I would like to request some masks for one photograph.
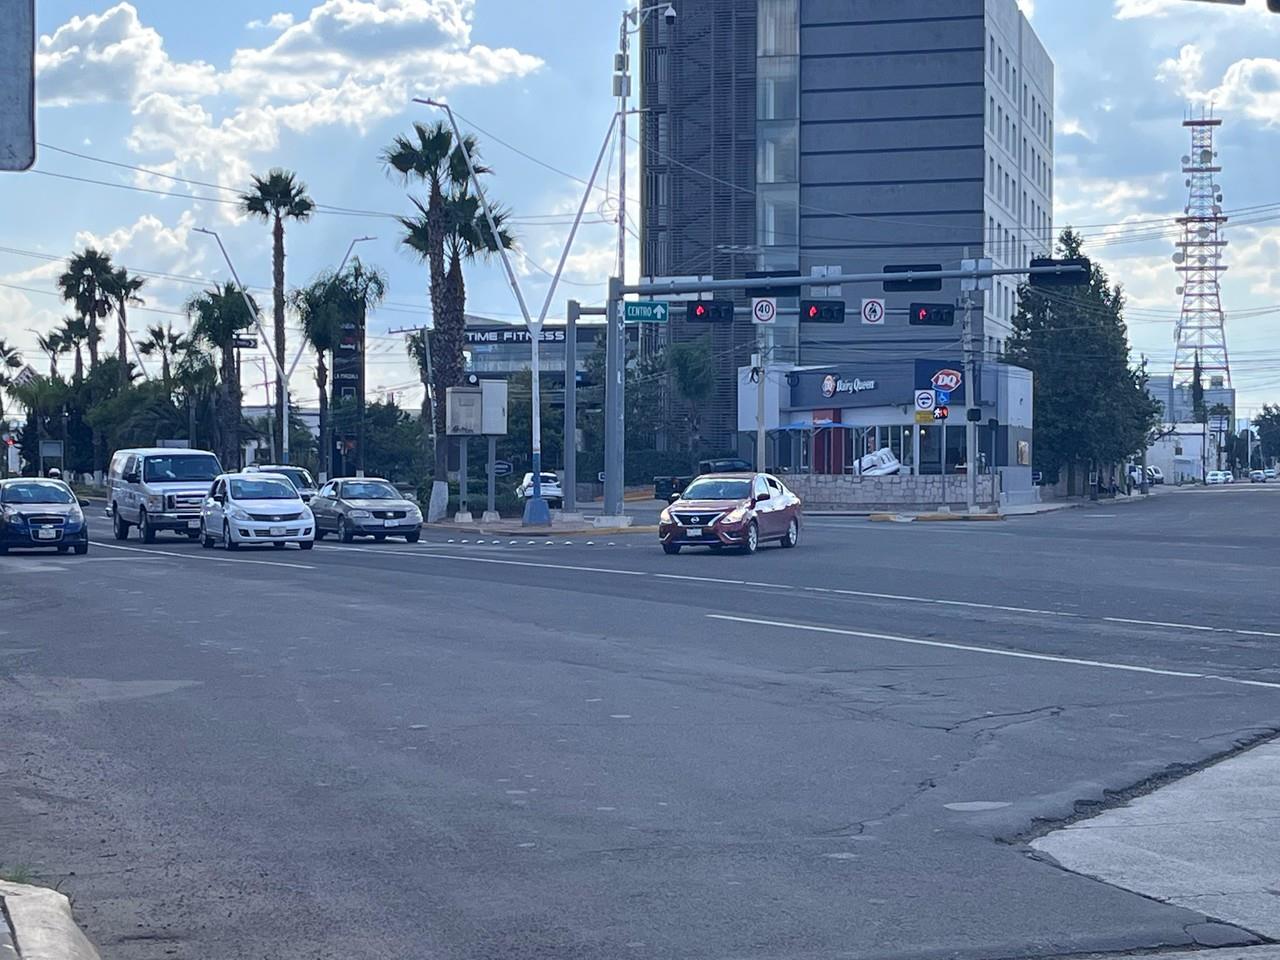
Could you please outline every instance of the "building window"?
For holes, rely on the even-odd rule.
[[[989,71],[994,75],[996,71],[996,44],[994,34],[989,35],[988,66]]]
[[[794,120],[757,123],[757,183],[798,183],[798,125]]]
[[[757,222],[759,241],[762,246],[794,246],[798,244],[798,187],[793,185],[777,186],[760,186],[757,192]]]
[[[797,0],[758,0],[757,15],[758,32],[757,57],[782,56],[799,56],[799,25]]]
[[[798,58],[793,56],[781,57],[762,57],[757,60],[757,120],[775,120],[794,119],[798,117],[799,96],[798,73]]]
[[[994,157],[988,157],[989,162],[987,184],[987,190],[990,195],[994,196],[997,188],[996,183],[996,170]]]

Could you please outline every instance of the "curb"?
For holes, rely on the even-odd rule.
[[[873,513],[868,517],[871,522],[982,522],[1002,521],[1006,518],[1000,514],[963,514],[941,513],[904,514],[882,513]]]
[[[22,960],[100,960],[100,954],[74,922],[70,902],[67,897],[51,889],[0,881],[0,906],[12,930],[18,957]]]
[[[482,534],[501,536],[554,537],[565,535],[599,535],[654,534],[658,532],[658,525],[635,525],[627,527],[576,527],[496,528],[478,522],[474,524],[434,524],[424,525],[424,530],[444,532]]]

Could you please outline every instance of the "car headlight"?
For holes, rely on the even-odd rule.
[[[358,509],[349,511],[348,516],[352,519],[367,519],[372,516],[370,512],[371,511]]]
[[[67,518],[69,522],[77,524],[84,522],[84,514],[78,507],[68,512]]]
[[[746,519],[748,514],[747,508],[743,506],[739,506],[731,511],[723,517],[720,522],[728,524],[738,523]]]
[[[420,521],[422,518],[422,511],[415,505],[410,505],[406,515],[411,519]]]
[[[671,523],[673,519],[669,508],[664,508],[659,515],[659,519],[660,523],[665,524]]]
[[[155,511],[163,510],[164,506],[164,500],[162,496],[156,495],[150,495],[146,497],[148,509]]]
[[[11,506],[5,506],[1,512],[6,519],[21,522],[22,516],[17,509]]]
[[[247,521],[251,518],[246,511],[238,506],[233,505],[228,507],[225,512],[228,517],[241,521]]]

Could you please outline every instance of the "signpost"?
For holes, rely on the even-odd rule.
[[[248,336],[236,336],[233,340],[232,347],[239,349],[256,349],[258,345],[258,341],[256,337]]]
[[[629,324],[640,323],[654,323],[663,324],[667,323],[671,307],[667,301],[624,301],[624,322]]]
[[[773,297],[759,297],[752,300],[752,312],[753,322],[758,325],[769,325],[776,323],[777,311],[777,300]]]

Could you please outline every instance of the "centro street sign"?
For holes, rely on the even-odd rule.
[[[667,323],[670,310],[668,301],[624,301],[624,323],[654,323],[663,324]]]

